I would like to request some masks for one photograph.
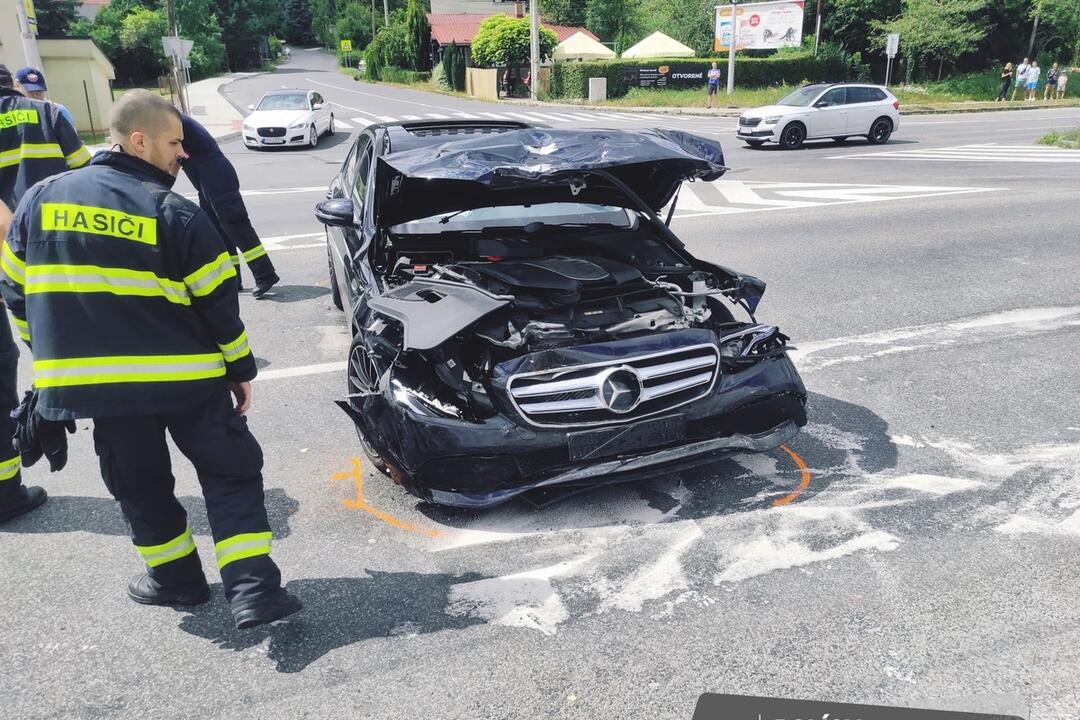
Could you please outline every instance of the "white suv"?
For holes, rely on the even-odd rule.
[[[871,144],[884,144],[899,127],[899,100],[886,89],[877,85],[844,83],[840,84],[814,84],[801,87],[788,95],[775,104],[747,111],[739,119],[737,138],[745,140],[752,148],[773,141],[786,149],[799,148],[805,140],[830,138],[841,143],[850,136],[865,136]]]

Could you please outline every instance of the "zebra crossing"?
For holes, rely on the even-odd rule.
[[[747,181],[721,179],[711,182],[697,182],[684,184],[677,202],[675,217],[679,218],[812,208],[847,204],[881,202],[989,192],[1003,188],[935,186],[793,182]]]
[[[400,121],[443,120],[491,120],[527,122],[533,124],[543,124],[556,127],[562,124],[580,126],[604,127],[614,125],[626,125],[641,126],[663,124],[677,121],[681,124],[688,120],[701,121],[701,117],[687,117],[659,114],[605,112],[601,113],[536,111],[532,109],[495,112],[479,110],[470,112],[460,111],[448,111],[427,113],[387,114],[373,112],[337,105],[343,111],[352,116],[345,120],[335,118],[336,127],[348,130],[354,128],[361,129],[375,123],[390,123]]]
[[[896,150],[828,156],[828,160],[917,160],[935,162],[987,162],[1028,163],[1080,163],[1080,151],[1049,146],[1027,145],[1005,145],[990,143],[988,144],[975,144],[938,148],[924,148],[908,150]]]

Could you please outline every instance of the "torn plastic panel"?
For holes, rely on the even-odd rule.
[[[465,328],[491,313],[510,304],[513,298],[496,296],[470,285],[433,280],[415,280],[368,301],[367,306],[400,322],[403,327],[402,350],[425,350],[437,347]]]

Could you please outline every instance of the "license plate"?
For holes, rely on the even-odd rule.
[[[615,427],[572,433],[568,437],[570,456],[572,462],[591,460],[638,452],[670,444],[686,436],[686,422],[684,416],[676,415]]]
[[[264,144],[281,144],[285,142],[285,138],[264,138],[263,141]]]
[[[752,131],[741,128],[737,129],[737,134],[751,134],[751,132]]]

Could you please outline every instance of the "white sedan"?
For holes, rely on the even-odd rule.
[[[301,90],[279,90],[266,93],[256,105],[249,105],[248,109],[253,111],[244,119],[242,133],[245,145],[250,148],[286,146],[317,146],[321,134],[334,134],[334,116],[330,107],[318,92]]]
[[[806,140],[830,138],[840,143],[852,136],[865,136],[870,144],[884,144],[900,125],[899,100],[884,87],[857,83],[815,84],[799,88],[773,105],[746,111],[739,119],[737,137],[755,148],[767,142],[774,142],[787,149],[799,148]]]

